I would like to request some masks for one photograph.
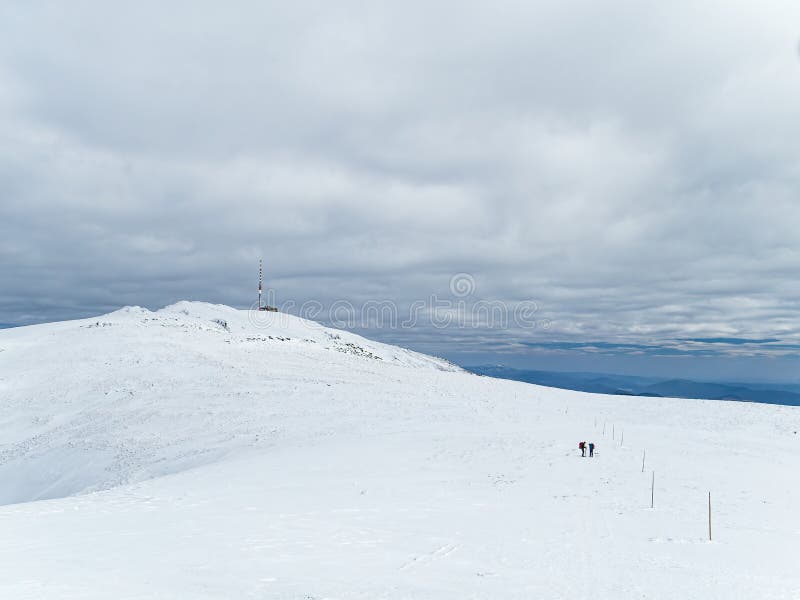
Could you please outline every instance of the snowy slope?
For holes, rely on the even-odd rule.
[[[155,312],[133,307],[93,319],[0,331],[0,598],[360,598],[800,598],[800,408],[738,403],[600,396],[477,377],[441,361],[285,315],[255,314],[222,306],[183,302]],[[598,443],[598,457],[581,459],[575,447],[580,438]],[[707,542],[707,491],[714,500],[714,542]],[[656,470],[655,509],[650,509],[651,470]]]
[[[311,409],[293,399],[324,402],[336,385],[368,378],[378,368],[390,373],[400,367],[454,371],[458,367],[420,354],[374,342],[289,315],[243,311],[201,303],[182,302],[155,312],[133,306],[93,319],[0,331],[0,392],[3,396],[0,480],[14,482],[0,489],[0,504],[52,498],[105,488],[202,465],[238,450],[272,446],[285,436],[312,435],[294,422]]]

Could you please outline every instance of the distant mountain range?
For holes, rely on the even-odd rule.
[[[501,366],[485,365],[481,366],[463,367],[468,371],[481,375],[530,383],[551,387],[604,394],[640,396],[649,397],[664,397],[743,401],[783,405],[800,406],[800,384],[733,383],[705,382],[682,379],[666,380],[655,378],[582,372],[557,372],[519,369]]]

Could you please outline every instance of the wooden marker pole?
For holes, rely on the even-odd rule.
[[[709,490],[708,497],[708,529],[709,541],[712,541],[712,524],[711,501],[711,493]]]
[[[653,470],[652,474],[651,491],[651,508],[654,508],[654,485],[655,473]]]
[[[621,439],[620,446],[622,446],[624,441],[624,429],[621,433]]]
[[[615,427],[616,426],[612,425],[612,440],[616,439],[615,438]]]
[[[645,468],[645,464],[646,450],[643,450],[642,469],[641,473],[642,472],[644,472]]]

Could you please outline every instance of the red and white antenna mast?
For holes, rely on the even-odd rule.
[[[263,272],[262,265],[263,259],[259,258],[259,273],[258,296],[258,310],[262,310],[262,292]]]

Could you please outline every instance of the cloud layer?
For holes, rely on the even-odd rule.
[[[474,298],[514,304],[534,300],[547,327],[432,329],[382,332],[386,339],[441,352],[456,342],[462,351],[509,353],[646,351],[652,347],[736,355],[796,355],[800,339],[797,266],[800,262],[800,56],[800,5],[789,0],[673,2],[662,6],[615,0],[608,2],[503,2],[469,7],[453,2],[395,4],[238,2],[235,7],[198,3],[5,3],[0,14],[0,321],[15,324],[94,314],[128,303],[156,307],[184,297],[250,306],[256,260],[262,254],[279,302],[393,300],[404,311],[416,300],[448,295],[451,276],[463,272],[475,276]],[[777,343],[723,343],[724,337]]]

